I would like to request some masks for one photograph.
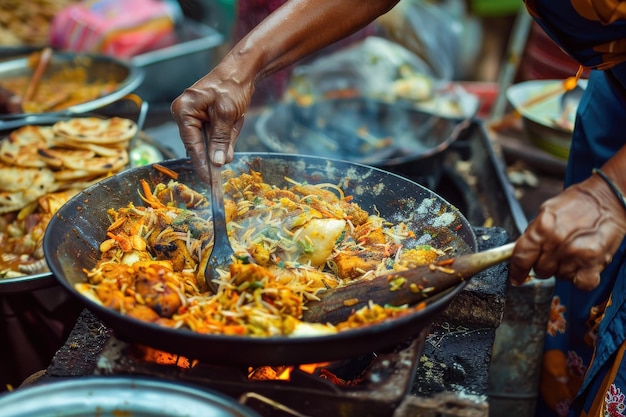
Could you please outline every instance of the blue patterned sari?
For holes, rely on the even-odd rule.
[[[570,282],[557,281],[547,332],[540,385],[540,399],[537,409],[537,416],[626,416],[626,363],[623,359],[626,337],[626,246],[624,242],[610,265],[603,271],[600,286],[591,292],[579,291]],[[525,0],[527,9],[541,27],[570,55],[582,65],[591,69],[587,90],[579,106],[565,181],[565,187],[590,177],[593,167],[599,167],[626,143],[626,23],[626,1],[608,0]]]

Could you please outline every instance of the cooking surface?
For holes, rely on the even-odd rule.
[[[487,415],[486,388],[488,367],[496,328],[500,322],[504,305],[504,271],[494,267],[499,272],[490,285],[471,284],[455,301],[454,315],[446,313],[432,327],[424,345],[424,362],[419,363],[424,373],[416,373],[408,400],[420,399],[418,405],[406,400],[398,408],[399,416],[408,415],[421,407],[442,407],[442,412],[452,404],[461,404],[466,415]],[[499,228],[483,228],[490,232],[497,231],[513,239],[517,237],[526,220],[507,180],[501,176],[503,169],[499,164],[483,127],[480,123],[476,123],[447,151],[441,174],[432,189],[458,207],[482,235],[480,225],[493,224]],[[95,373],[98,354],[112,337],[110,330],[88,312],[83,311],[66,342],[57,353],[44,378],[56,379]],[[148,133],[175,156],[186,155],[176,128],[169,120],[168,109],[151,106],[151,116],[147,120]],[[237,146],[237,151],[267,151],[251,131],[253,124],[247,121]],[[495,244],[497,240],[491,237],[479,239],[479,244]],[[431,180],[417,177],[418,182]],[[465,381],[464,385],[459,385],[459,381]]]

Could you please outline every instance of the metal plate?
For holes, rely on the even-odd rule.
[[[577,104],[566,108],[561,108],[561,101],[564,91],[562,87],[564,80],[530,80],[510,86],[506,91],[507,99],[522,117],[524,129],[529,140],[539,148],[563,160],[568,159],[571,140],[577,109]],[[546,94],[549,95],[544,99],[529,106],[528,103]],[[587,84],[587,80],[581,79],[578,84],[585,90]]]
[[[234,399],[213,391],[182,383],[173,383],[155,379],[130,377],[86,377],[88,378],[71,379],[31,386],[0,395],[0,407],[3,417],[61,417],[88,416],[111,417],[127,416],[140,417],[184,417],[201,416],[224,417],[258,417],[257,413],[238,403]]]
[[[102,79],[111,80],[119,83],[117,88],[113,92],[90,101],[71,106],[61,111],[27,114],[0,115],[0,129],[3,121],[24,118],[29,119],[34,116],[45,114],[76,114],[93,111],[115,102],[132,92],[141,84],[144,78],[144,73],[143,69],[108,56],[82,53],[69,53],[55,52],[51,64],[47,71],[49,73],[56,72],[62,68],[75,67],[85,68],[88,75],[88,81]],[[28,66],[28,56],[23,56],[0,62],[0,80],[18,76],[31,75],[32,71]]]

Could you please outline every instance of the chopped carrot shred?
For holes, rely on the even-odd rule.
[[[162,165],[156,163],[151,165],[158,171],[166,175],[175,180],[179,179],[178,178],[178,173]]]

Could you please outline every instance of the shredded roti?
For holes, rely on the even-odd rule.
[[[374,324],[418,310],[425,305],[393,307],[371,304],[354,312],[349,319],[336,325],[302,322],[302,314],[308,300],[315,299],[318,291],[433,262],[446,254],[442,249],[418,244],[417,237],[404,222],[385,219],[360,207],[339,186],[327,183],[303,184],[290,180],[290,188],[277,188],[265,182],[260,173],[252,171],[233,176],[224,183],[225,211],[228,227],[228,237],[235,253],[232,264],[217,270],[218,276],[214,281],[219,287],[215,292],[204,290],[201,285],[204,267],[212,249],[213,225],[210,216],[210,205],[203,192],[176,180],[151,186],[142,179],[140,192],[144,205],[130,203],[121,207],[102,207],[112,223],[105,229],[107,239],[100,242],[100,257],[92,269],[85,270],[87,282],[75,284],[76,290],[94,302],[130,317],[159,325],[198,333],[262,337],[326,334]],[[402,280],[389,281],[391,291],[404,285]]]

